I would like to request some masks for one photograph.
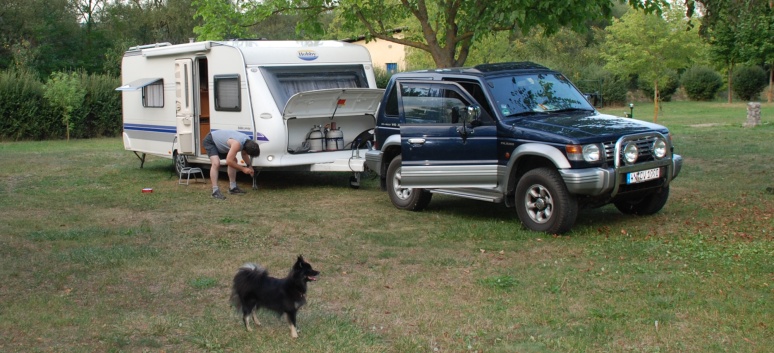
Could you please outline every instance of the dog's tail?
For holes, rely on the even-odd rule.
[[[230,301],[233,307],[240,312],[242,304],[240,298],[240,294],[251,282],[256,280],[261,277],[267,276],[268,274],[267,270],[263,267],[254,263],[247,263],[239,268],[233,280],[232,292],[231,294]]]

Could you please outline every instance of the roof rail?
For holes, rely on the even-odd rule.
[[[131,47],[126,51],[139,51],[143,49],[154,48],[169,46],[173,45],[172,44],[168,42],[161,42],[163,43],[148,44]]]

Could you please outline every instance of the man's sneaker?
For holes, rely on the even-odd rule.
[[[217,190],[212,193],[212,197],[216,199],[224,200],[226,197],[219,191],[221,190]]]
[[[237,186],[237,187],[230,189],[229,190],[229,194],[245,194],[245,192]]]

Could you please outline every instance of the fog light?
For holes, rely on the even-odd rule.
[[[654,142],[652,147],[653,151],[653,154],[657,159],[661,159],[665,157],[667,153],[667,146],[666,142],[662,139],[661,138],[657,138]]]
[[[268,157],[267,155],[267,159],[269,162],[273,161],[274,157],[273,155],[269,155]]]
[[[636,162],[639,154],[638,149],[635,142],[629,142],[625,147],[623,153],[624,151],[624,159],[627,164],[632,164]]]

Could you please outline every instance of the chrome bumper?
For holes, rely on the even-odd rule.
[[[618,192],[618,188],[625,174],[633,171],[659,167],[666,167],[669,178],[666,180],[666,184],[678,176],[682,166],[683,158],[679,155],[673,155],[671,161],[667,161],[651,162],[617,169],[611,168],[564,169],[559,170],[559,171],[570,193],[574,194],[589,195],[595,196],[610,193],[610,197],[615,196]]]

